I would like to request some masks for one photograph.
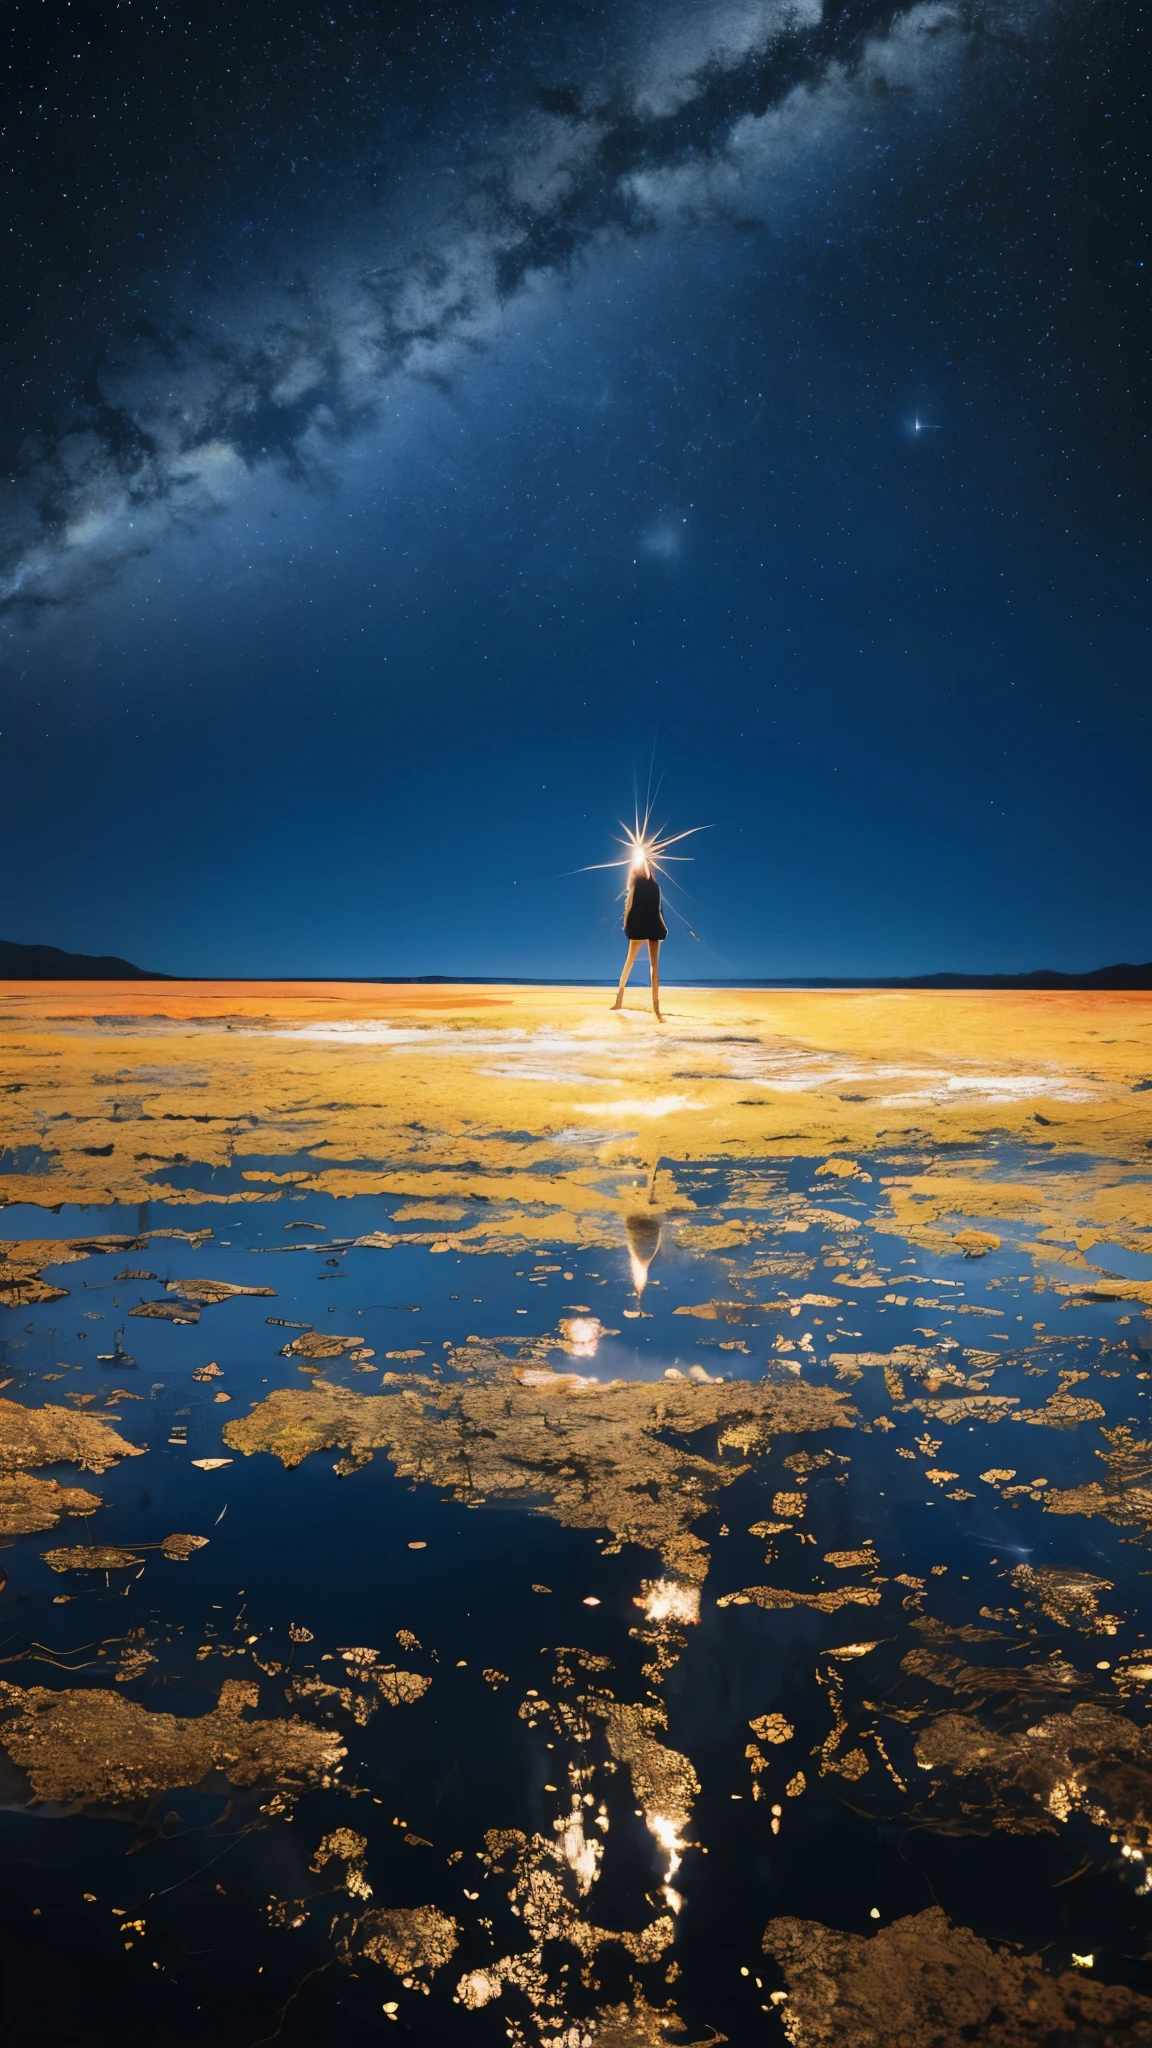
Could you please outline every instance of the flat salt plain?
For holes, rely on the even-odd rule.
[[[1146,1854],[1152,1849],[1151,1651],[1142,1625],[1151,1520],[1152,1000],[1143,995],[667,992],[663,1027],[634,992],[621,1019],[597,990],[178,983],[3,985],[0,1191],[7,1203],[0,1285],[0,1524],[6,1532],[0,1759],[5,1906],[4,2019],[14,2040],[291,2042],[399,2026],[424,2042],[620,2045],[627,2042],[1152,2041]]]

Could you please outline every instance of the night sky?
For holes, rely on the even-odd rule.
[[[666,979],[1084,967],[1149,958],[1146,37],[1137,8],[1103,0],[891,6],[710,0],[358,5],[22,3],[6,10],[1,684],[7,874],[1,934],[198,974],[615,974],[622,952],[615,876],[597,872],[655,757],[659,822],[705,825],[665,951]]]

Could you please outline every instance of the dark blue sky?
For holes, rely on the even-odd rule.
[[[2,437],[7,468],[0,676],[10,881],[2,933],[194,973],[614,973],[622,946],[612,877],[572,871],[605,858],[655,748],[663,821],[714,826],[700,841],[664,964],[667,978],[1088,966],[1152,956],[1144,764],[1148,737],[1146,40],[1136,8],[1098,5],[773,5],[271,7],[246,8],[12,9]]]

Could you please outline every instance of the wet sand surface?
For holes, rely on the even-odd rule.
[[[635,990],[618,1018],[606,990],[178,983],[0,985],[0,1529],[5,1544],[0,1702],[6,2023],[14,2040],[308,2042],[329,2031],[554,2048],[655,2042],[1152,2044],[1150,1643],[1143,1627],[1152,1533],[1152,999],[1141,995],[667,991],[661,1026]]]

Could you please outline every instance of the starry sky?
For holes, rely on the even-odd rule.
[[[7,11],[0,551],[0,724],[9,864],[2,934],[193,974],[615,975],[622,953],[618,875],[598,869],[651,779],[667,827],[706,826],[672,896],[666,979],[1078,968],[1152,957],[1145,761],[1148,741],[1146,24],[1123,0],[824,0],[527,0],[527,4],[88,4],[15,0]]]

